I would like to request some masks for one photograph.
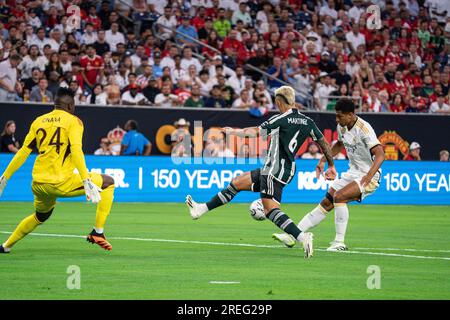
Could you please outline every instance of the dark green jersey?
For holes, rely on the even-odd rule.
[[[271,118],[260,125],[260,129],[262,134],[270,135],[270,140],[269,149],[265,163],[261,173],[267,175],[271,175],[276,179],[284,184],[288,184],[294,175],[296,170],[295,165],[295,156],[299,149],[307,138],[311,137],[315,142],[323,137],[322,132],[318,129],[314,121],[301,113],[295,107],[282,114],[276,115]]]

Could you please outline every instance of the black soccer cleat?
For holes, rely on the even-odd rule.
[[[0,245],[0,254],[4,253],[8,253],[11,251],[7,250],[9,251],[5,250],[6,249],[2,246],[4,245]]]
[[[87,241],[93,244],[97,244],[98,245],[102,248],[108,251],[112,250],[112,246],[106,239],[104,233],[100,234],[95,231],[95,228],[87,237]]]

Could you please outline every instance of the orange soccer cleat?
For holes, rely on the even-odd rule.
[[[93,244],[97,244],[98,245],[104,249],[108,251],[112,250],[112,246],[106,239],[104,233],[100,234],[93,230],[87,237],[87,241]]]

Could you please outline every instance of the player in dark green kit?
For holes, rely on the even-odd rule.
[[[253,127],[242,129],[223,128],[224,133],[244,137],[253,137],[271,135],[268,155],[263,168],[244,173],[233,179],[229,185],[206,203],[196,203],[189,194],[185,199],[193,219],[197,219],[205,213],[231,201],[239,191],[252,191],[260,193],[266,217],[276,224],[283,231],[291,235],[299,242],[303,244],[306,259],[312,256],[313,250],[312,242],[314,237],[308,232],[303,233],[284,212],[280,211],[280,205],[283,187],[291,181],[295,174],[295,156],[298,150],[305,140],[310,137],[319,144],[328,162],[328,169],[324,174],[326,179],[332,180],[336,177],[336,173],[330,147],[312,119],[300,113],[295,105],[295,92],[290,86],[282,86],[275,91],[275,102],[280,111],[280,115],[275,115],[258,127]]]

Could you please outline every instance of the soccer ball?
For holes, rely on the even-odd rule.
[[[263,205],[261,199],[258,199],[252,202],[249,209],[251,217],[256,220],[261,221],[266,219],[266,218]]]

